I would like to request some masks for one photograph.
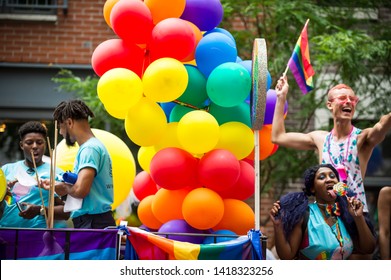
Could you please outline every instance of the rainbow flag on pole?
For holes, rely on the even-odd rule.
[[[205,244],[196,244],[169,239],[135,227],[128,227],[129,233],[126,247],[130,250],[125,255],[125,259],[154,260],[241,260],[262,259],[262,255],[259,242],[259,232],[250,232],[248,236],[243,235],[235,239],[219,243]]]
[[[303,29],[294,49],[291,57],[288,63],[288,65],[297,83],[304,95],[313,89],[313,81],[312,77],[313,77],[315,73],[311,65],[309,52],[309,48],[307,32],[307,26],[309,21],[308,19]]]

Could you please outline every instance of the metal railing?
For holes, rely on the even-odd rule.
[[[58,9],[62,9],[64,14],[66,15],[68,10],[68,0],[56,1],[58,0],[0,0],[1,5],[0,6],[0,13],[21,14],[56,14]]]

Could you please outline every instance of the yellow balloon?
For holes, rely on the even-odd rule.
[[[114,200],[111,207],[114,209],[122,203],[128,196],[136,174],[136,166],[134,158],[129,148],[120,138],[113,134],[103,130],[93,128],[92,130],[95,136],[104,144],[110,155],[112,162],[114,193]],[[56,148],[56,166],[66,171],[73,171],[73,166],[76,155],[79,148],[77,144],[73,147],[68,147],[65,142],[65,139],[59,142]]]
[[[168,123],[166,131],[158,143],[154,145],[156,152],[160,151],[162,149],[169,147],[173,147],[182,148],[181,144],[179,142],[177,132],[178,122],[170,122],[172,123]]]
[[[151,63],[147,68],[143,76],[142,80],[145,96],[156,102],[170,102],[180,97],[186,89],[188,84],[188,74],[184,65],[179,61],[173,58],[169,58],[161,58]]]
[[[2,201],[6,193],[7,188],[7,184],[5,175],[2,169],[0,167],[0,201]]]
[[[147,172],[150,173],[150,163],[153,157],[156,153],[157,152],[154,146],[150,146],[146,147],[143,146],[139,148],[137,157],[138,161],[139,164],[142,169]]]
[[[117,109],[119,108],[113,108],[107,105],[104,105],[105,108],[108,114],[109,114],[113,117],[118,119],[123,120],[125,119],[128,111],[128,109],[122,110]]]
[[[220,136],[217,146],[216,144],[216,149],[224,149],[228,150],[233,153],[238,160],[240,160],[246,157],[251,153],[254,148],[254,135],[252,129],[243,123],[239,122],[228,122],[220,125]]]
[[[167,125],[167,121],[166,116],[162,108],[155,102],[143,96],[138,103],[129,110],[127,115],[125,119],[125,130],[129,138],[136,144],[140,146],[152,146],[158,142],[165,132]]]
[[[131,107],[135,105],[141,98],[143,94],[143,89],[142,82],[139,76],[132,71],[128,69],[122,68],[113,68],[102,75],[99,80],[97,86],[97,92],[99,98],[106,108],[112,108],[118,111],[127,111]]]
[[[205,153],[215,148],[215,147],[218,142],[220,133],[220,129],[219,125],[217,121],[212,115],[205,111],[199,110],[195,110],[197,111],[192,111],[184,115],[179,121],[177,130],[179,142],[185,150],[193,154],[200,154]]]
[[[152,16],[153,22],[155,25],[162,20],[168,18],[179,18],[182,14],[185,8],[186,2],[185,0],[172,0],[168,1],[154,0],[144,0],[144,2],[148,7],[151,12]]]

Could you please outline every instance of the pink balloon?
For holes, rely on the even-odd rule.
[[[217,192],[221,191],[234,185],[237,181],[240,175],[240,165],[238,160],[233,153],[227,150],[223,149],[215,149],[205,154],[200,160],[198,167],[198,180],[206,187],[214,190]]]
[[[150,47],[151,60],[153,61],[159,58],[168,57],[174,58],[181,61],[189,56],[195,49],[196,40],[194,31],[190,24],[186,21],[178,18],[169,18],[161,21],[154,27],[152,31],[152,35]]]
[[[125,68],[130,70],[134,72],[142,78],[142,69],[144,57],[144,52],[141,48],[134,44],[126,43],[121,39],[110,39],[103,42],[97,46],[92,55],[91,62],[93,68],[95,72],[98,76],[102,76],[106,72],[114,68]]]
[[[145,44],[149,42],[153,25],[152,15],[149,9],[143,1],[137,0],[121,0],[114,5],[110,14],[110,20],[112,28],[117,35],[123,39],[130,42],[138,44]]]
[[[168,147],[157,152],[152,159],[150,163],[150,174],[152,178],[160,187],[172,190],[179,189],[185,187],[193,187],[197,185],[197,181],[196,172],[198,163],[198,159],[195,158],[188,152],[179,148],[172,147]]]
[[[135,195],[140,201],[146,197],[150,195],[155,195],[158,189],[158,188],[156,184],[151,177],[149,173],[145,171],[142,171],[136,175],[133,184],[133,191]]]
[[[255,178],[255,171],[253,165],[245,160],[240,160],[240,174],[238,179],[236,183],[232,186],[227,188],[220,192],[221,198],[231,198],[241,200],[246,200],[254,194]]]

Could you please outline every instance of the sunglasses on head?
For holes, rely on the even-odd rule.
[[[329,99],[330,102],[336,101],[340,104],[345,104],[348,100],[354,105],[355,105],[359,102],[359,98],[355,96],[344,95],[340,95],[333,98]]]

